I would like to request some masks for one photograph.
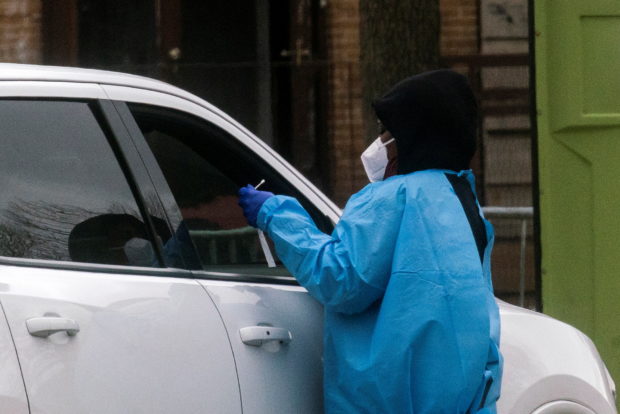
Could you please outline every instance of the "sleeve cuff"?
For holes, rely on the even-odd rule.
[[[280,199],[284,196],[275,196],[271,197],[264,202],[259,211],[257,217],[257,226],[261,231],[266,231],[268,225],[268,221],[274,209],[282,203]]]

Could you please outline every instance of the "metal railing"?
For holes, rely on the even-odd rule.
[[[525,303],[525,285],[526,265],[527,229],[528,220],[529,221],[533,219],[533,207],[501,207],[490,206],[486,207],[483,207],[483,212],[486,218],[492,221],[494,219],[517,219],[521,220],[520,239],[519,277],[519,306],[524,307]]]

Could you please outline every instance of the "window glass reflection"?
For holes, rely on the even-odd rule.
[[[105,136],[88,104],[78,102],[2,100],[0,104],[0,120],[3,148],[0,155],[0,255],[14,257],[110,264],[151,266],[156,264],[153,250],[137,205],[123,173]]]

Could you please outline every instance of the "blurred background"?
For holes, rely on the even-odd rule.
[[[368,182],[358,156],[378,132],[369,103],[402,78],[425,70],[448,66],[468,76],[480,106],[480,148],[473,165],[478,181],[478,195],[497,231],[493,262],[493,276],[497,296],[512,303],[532,308],[540,307],[540,291],[532,211],[532,133],[530,97],[529,13],[527,0],[113,0],[0,0],[0,61],[7,62],[75,66],[127,72],[157,78],[190,91],[224,110],[278,151],[340,206]]]

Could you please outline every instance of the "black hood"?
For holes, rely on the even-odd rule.
[[[476,149],[477,111],[476,101],[465,77],[451,70],[439,70],[420,74],[406,79],[397,84],[385,95],[372,104],[378,118],[396,139],[398,154],[398,175],[426,169],[448,169],[457,171],[467,169]]]

